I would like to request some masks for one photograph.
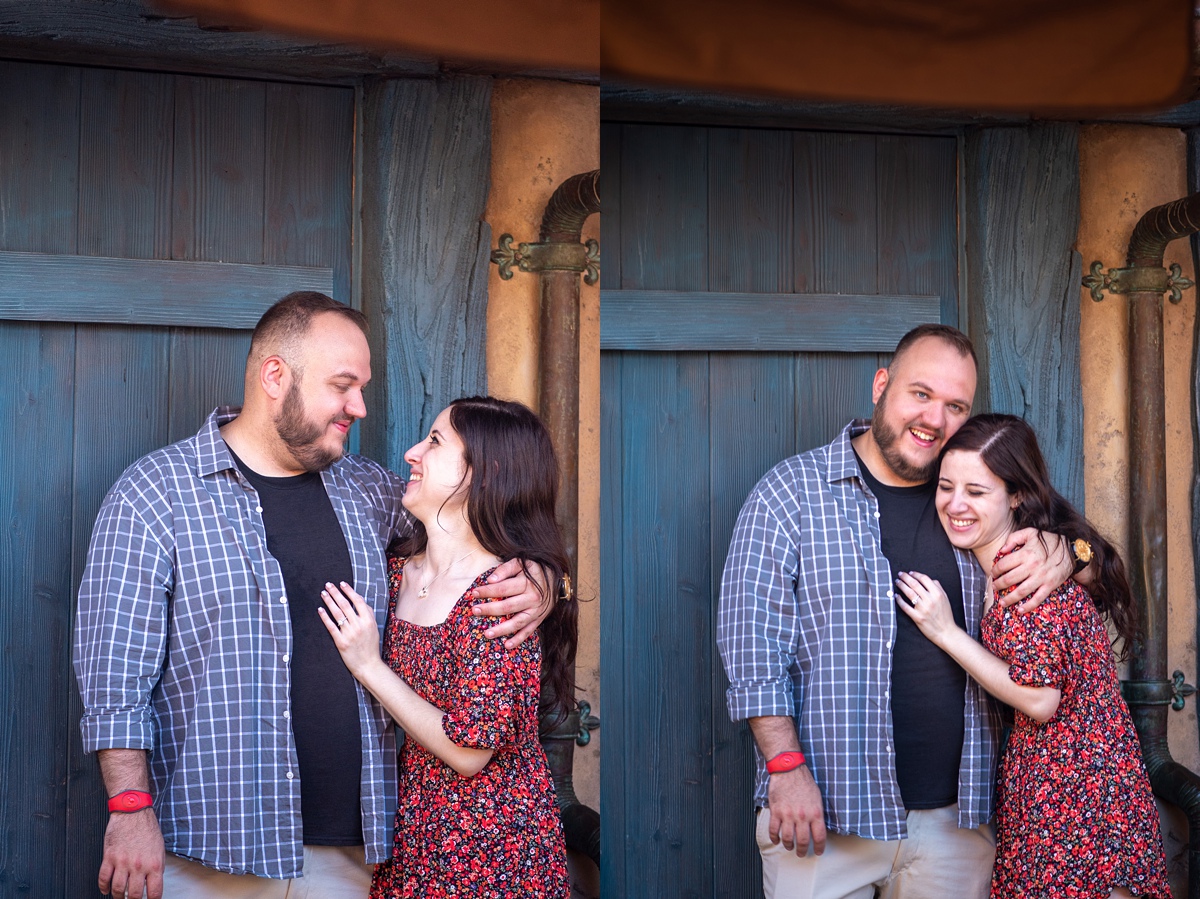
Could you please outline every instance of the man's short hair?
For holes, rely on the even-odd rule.
[[[369,330],[364,314],[318,291],[295,291],[285,296],[270,307],[259,320],[253,332],[249,356],[251,365],[269,355],[278,354],[291,365],[296,366],[295,351],[297,346],[307,333],[314,317],[327,312],[333,312],[352,322],[367,336]]]
[[[971,341],[967,335],[952,326],[934,323],[927,323],[916,326],[905,334],[898,343],[892,357],[890,368],[915,342],[927,337],[935,337],[949,344],[956,349],[962,357],[970,357],[973,363],[978,367],[978,360]]]

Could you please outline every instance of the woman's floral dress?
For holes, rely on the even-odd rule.
[[[564,838],[547,763],[538,739],[537,707],[540,685],[540,645],[535,635],[512,651],[482,635],[492,621],[472,616],[468,590],[442,624],[426,627],[398,619],[394,613],[405,560],[389,559],[390,602],[383,649],[383,660],[422,697],[445,711],[442,728],[458,745],[495,750],[488,764],[474,777],[464,778],[413,740],[406,739],[399,753],[399,795],[392,859],[377,868],[370,893],[372,899],[403,897],[471,897],[477,899],[565,899],[570,893]],[[485,572],[471,587],[481,585],[489,572]]]
[[[1125,887],[1135,895],[1170,899],[1158,816],[1131,716],[1120,694],[1117,672],[1106,626],[1085,589],[1070,580],[1027,616],[996,601],[981,622],[982,643],[994,654],[1010,663],[1009,674],[1018,685],[1057,687],[1063,696],[1054,717],[1042,724],[1016,710],[1014,726],[1000,765],[997,799],[997,851],[991,890],[992,899],[1044,896],[1060,899],[1106,899],[1114,888]]]

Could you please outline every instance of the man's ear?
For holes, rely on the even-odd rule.
[[[260,386],[264,393],[272,399],[279,400],[285,395],[291,383],[292,373],[286,362],[280,356],[272,355],[266,358],[260,366],[259,375]]]
[[[888,370],[885,368],[880,368],[875,374],[873,381],[872,392],[872,400],[873,404],[877,404],[888,384],[889,380]]]

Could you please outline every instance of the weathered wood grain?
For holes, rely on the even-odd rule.
[[[136,259],[169,258],[171,234],[171,179],[173,148],[172,110],[174,102],[174,77],[166,74],[126,72],[106,69],[83,69],[80,111],[79,218],[79,255]]]
[[[940,297],[812,294],[725,293],[623,290],[601,292],[601,348],[670,351],[794,351],[881,352],[893,350],[899,338],[916,323],[940,320]]]
[[[812,291],[817,293],[872,294],[879,292],[877,273],[878,248],[876,146],[876,136],[813,132],[797,134],[795,141],[797,166],[807,157],[811,162],[811,223],[807,223],[812,239],[814,269],[810,281]]]
[[[62,815],[67,803],[68,745],[77,729],[69,719],[71,582],[72,413],[74,380],[74,330],[70,325],[0,323],[0,352],[5,360],[5,385],[0,394],[0,760],[0,889],[14,896],[38,894],[48,884],[57,881],[70,856]]]
[[[49,253],[75,253],[78,200],[80,72],[74,69],[0,61],[0,83],[6,87],[0,94],[0,249]]]
[[[476,77],[457,77],[433,81],[389,81],[370,84],[364,93],[363,250],[363,308],[371,323],[374,380],[362,437],[363,451],[396,470],[403,470],[402,453],[430,426],[436,414],[457,396],[486,391],[484,349],[490,228],[483,222],[490,168],[490,80]]]
[[[990,128],[969,132],[966,139],[967,268],[970,333],[981,356],[981,383],[975,406],[1021,416],[1035,428],[1055,487],[1081,510],[1084,502],[1082,394],[1079,357],[1081,259],[1074,249],[1079,219],[1079,188],[1077,130],[1074,125],[1040,125],[1028,128]]]
[[[329,293],[332,288],[332,269],[260,265],[0,252],[0,319],[118,323],[224,328],[252,328],[264,311],[284,294],[300,288]]]

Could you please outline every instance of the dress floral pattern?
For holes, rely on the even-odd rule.
[[[997,851],[991,890],[993,899],[1052,895],[1056,899],[1106,899],[1114,888],[1127,887],[1134,895],[1170,899],[1158,816],[1132,720],[1120,693],[1116,668],[1105,624],[1086,590],[1070,580],[1026,616],[995,602],[981,621],[982,642],[994,654],[1010,662],[1009,675],[1019,685],[1057,687],[1063,695],[1054,717],[1042,724],[1016,710],[1013,729],[1000,765],[997,799]]]
[[[474,777],[464,778],[412,739],[406,739],[399,753],[399,798],[392,858],[377,867],[370,893],[371,899],[466,897],[474,899],[563,899],[570,894],[564,838],[546,758],[538,740],[537,707],[540,683],[540,645],[535,635],[512,651],[482,635],[490,621],[470,615],[469,589],[442,624],[426,627],[398,619],[394,613],[405,560],[392,557],[388,567],[391,596],[382,657],[419,695],[445,711],[442,729],[458,745],[495,750],[488,764]],[[479,586],[490,572],[483,573],[472,586]]]

